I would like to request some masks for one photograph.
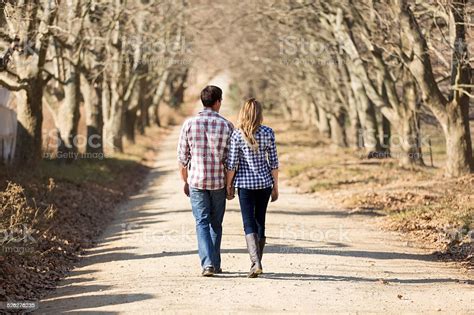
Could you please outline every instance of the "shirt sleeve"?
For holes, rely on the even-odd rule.
[[[277,169],[279,168],[279,164],[276,145],[275,135],[273,131],[271,131],[270,136],[270,144],[268,148],[268,158],[270,167],[272,170]]]
[[[227,170],[237,170],[238,166],[239,159],[238,132],[234,130],[230,138],[229,148],[228,153],[226,166]]]
[[[226,143],[224,147],[223,154],[223,164],[226,168],[229,152],[230,143],[233,132],[233,125],[229,122],[227,126],[227,134]]]
[[[183,124],[180,135],[177,149],[178,161],[183,167],[187,167],[189,163],[191,158],[190,149],[187,133],[187,128],[188,124],[187,122]]]

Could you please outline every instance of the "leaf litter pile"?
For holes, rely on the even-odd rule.
[[[456,179],[443,178],[443,157],[438,157],[438,167],[414,167],[409,169],[399,166],[395,159],[367,159],[363,152],[352,149],[333,147],[327,139],[320,135],[315,128],[302,126],[296,123],[289,124],[278,118],[270,117],[270,125],[275,128],[282,171],[282,178],[303,193],[312,193],[335,202],[347,209],[352,214],[376,214],[382,217],[380,221],[383,228],[405,233],[407,239],[415,241],[428,248],[432,248],[440,259],[459,261],[470,270],[474,267],[474,175],[469,175]]]
[[[37,300],[55,288],[57,281],[61,279],[72,269],[83,249],[93,246],[95,241],[113,217],[116,206],[131,194],[138,191],[156,155],[156,144],[164,134],[158,134],[150,137],[131,155],[97,161],[79,160],[70,165],[58,165],[54,160],[44,164],[41,171],[28,174],[24,171],[16,174],[0,174],[0,251],[0,301],[14,301]]]

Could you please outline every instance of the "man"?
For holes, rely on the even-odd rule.
[[[189,119],[183,124],[178,146],[178,159],[180,166],[180,175],[184,182],[184,193],[190,197],[193,214],[196,222],[196,231],[198,243],[198,250],[201,263],[203,276],[212,276],[216,273],[221,272],[221,263],[220,250],[222,234],[222,225],[225,209],[226,200],[225,177],[225,166],[229,141],[233,128],[232,124],[219,114],[222,100],[222,90],[216,86],[208,86],[201,91],[201,100],[204,107],[196,116]]]

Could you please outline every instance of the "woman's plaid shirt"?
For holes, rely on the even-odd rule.
[[[205,108],[194,117],[189,119],[183,124],[178,145],[178,160],[181,165],[188,168],[188,184],[194,188],[206,190],[215,190],[225,188],[225,167],[230,139],[233,129],[233,125],[219,114],[211,109]]]
[[[272,170],[278,169],[279,164],[275,139],[274,131],[270,128],[266,126],[260,126],[254,135],[259,145],[258,151],[254,151],[247,143],[240,130],[235,129],[232,135],[229,150],[229,156],[227,160],[227,169],[236,171],[234,182],[235,187],[255,190],[271,187],[273,184]]]

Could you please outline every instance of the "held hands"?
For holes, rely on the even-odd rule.
[[[277,186],[274,186],[271,193],[271,202],[273,202],[277,201],[279,197],[279,193],[278,188]]]
[[[231,200],[235,198],[235,187],[231,186],[227,186],[226,189],[226,198],[227,200]]]

